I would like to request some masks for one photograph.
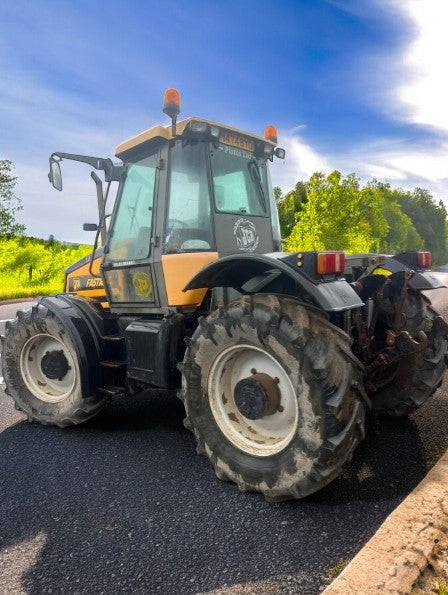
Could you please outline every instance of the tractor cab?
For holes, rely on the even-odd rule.
[[[174,89],[166,92],[164,110],[172,119],[172,126],[156,126],[120,144],[115,155],[123,162],[120,167],[111,165],[109,160],[101,160],[100,167],[105,161],[119,183],[117,196],[107,236],[104,241],[101,271],[108,303],[112,311],[151,313],[153,309],[199,305],[206,292],[201,290],[182,291],[189,280],[206,265],[219,257],[235,253],[270,253],[281,249],[280,228],[267,163],[275,157],[284,158],[284,150],[278,148],[275,128],[268,125],[263,138],[200,118],[190,118],[178,123],[179,98]],[[81,157],[55,153],[51,159],[51,172],[59,167],[59,155],[70,158]],[[104,217],[100,214],[100,228],[104,228]],[[58,176],[49,174],[54,186]],[[69,273],[72,277],[79,272],[75,269]]]

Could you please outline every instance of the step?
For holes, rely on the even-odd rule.
[[[116,369],[126,367],[127,363],[128,362],[122,361],[103,360],[99,362],[100,365],[107,368],[111,368]]]
[[[99,392],[112,396],[125,393],[125,387],[119,386],[109,385],[111,386],[100,386],[96,387]]]
[[[111,342],[120,342],[124,340],[124,337],[121,335],[104,335],[106,336],[102,336],[102,338],[104,341]]]

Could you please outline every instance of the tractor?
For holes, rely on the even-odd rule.
[[[422,291],[445,287],[431,271],[430,252],[347,255],[342,251],[283,252],[275,200],[268,167],[273,158],[284,159],[285,151],[277,146],[277,132],[269,125],[261,137],[195,116],[178,122],[179,94],[174,88],[166,91],[163,111],[172,119],[168,126],[155,126],[120,144],[116,150],[117,163],[110,159],[56,152],[50,156],[49,182],[58,190],[62,189],[61,161],[76,160],[103,172],[106,187],[94,171],[100,222],[85,224],[83,229],[97,231],[92,254],[66,269],[65,293],[43,298],[6,325],[1,363],[7,392],[31,421],[62,427],[78,424],[96,415],[115,395],[151,395],[151,389],[175,390],[185,406],[185,427],[195,434],[198,453],[207,457],[219,479],[235,483],[241,491],[261,492],[268,501],[303,498],[337,478],[363,437],[367,411],[398,417],[408,415],[428,399],[441,384],[446,366],[448,326]],[[110,220],[107,201],[112,183],[119,183]]]

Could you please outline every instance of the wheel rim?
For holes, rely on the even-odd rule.
[[[70,395],[77,382],[77,367],[67,346],[58,339],[50,335],[44,334],[38,334],[30,338],[23,347],[20,357],[20,370],[24,383],[34,396],[44,402],[55,403],[62,401]]]
[[[296,393],[287,373],[276,359],[260,348],[249,345],[234,345],[222,351],[215,360],[210,370],[208,381],[208,393],[211,410],[217,425],[228,440],[239,449],[249,454],[257,456],[269,456],[281,452],[291,441],[296,434],[299,414]],[[255,406],[252,410],[257,419],[246,417],[237,403],[240,388],[252,380]],[[269,378],[278,388],[280,394],[279,407],[272,413],[272,404],[276,400],[270,397],[271,390],[263,390],[266,386],[266,381],[262,382],[263,386],[256,380],[260,377]],[[264,391],[268,404],[264,409],[264,413],[258,413],[263,407],[259,406],[261,396]]]

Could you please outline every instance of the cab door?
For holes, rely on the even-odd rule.
[[[127,163],[118,193],[110,229],[108,242],[104,250],[105,255],[102,267],[102,271],[109,303],[112,311],[145,311],[158,305],[158,299],[153,271],[152,239],[155,216],[155,201],[159,179],[159,152],[157,150],[150,154]]]
[[[214,216],[215,220],[216,238],[218,252],[223,256],[236,253],[268,253],[274,251],[272,228],[270,213],[269,194],[266,182],[266,164],[264,159],[255,155],[254,144],[248,140],[243,148],[234,146],[221,142],[210,145],[210,165],[215,208]],[[227,136],[222,139],[227,140]]]

